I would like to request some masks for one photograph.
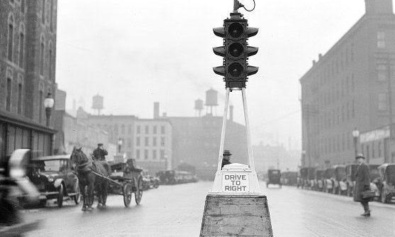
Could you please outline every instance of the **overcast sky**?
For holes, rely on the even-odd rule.
[[[212,28],[221,26],[233,8],[233,0],[90,0],[58,0],[57,79],[59,88],[67,92],[68,100],[67,108],[71,108],[73,99],[77,101],[84,100],[86,109],[91,113],[92,97],[97,93],[104,96],[104,114],[129,114],[144,118],[153,118],[153,102],[160,101],[161,113],[166,112],[168,116],[195,116],[194,101],[199,98],[205,100],[205,91],[212,88],[219,92],[219,105],[216,109],[217,116],[223,113],[225,88],[221,76],[214,74],[212,68],[221,65],[223,59],[212,52],[213,47],[222,45],[222,39],[213,34]],[[319,53],[325,54],[334,44],[365,13],[365,0],[256,0],[256,10],[250,13],[240,9],[250,26],[259,28],[259,33],[249,41],[249,45],[259,47],[258,54],[250,58],[250,65],[259,66],[259,72],[249,78],[247,85],[247,97],[253,144],[280,142],[287,146],[289,139],[301,142],[300,86],[299,79],[311,68],[313,59],[317,59]],[[237,121],[244,123],[240,92],[231,92],[231,103],[235,106],[234,115]],[[254,6],[252,0],[243,0],[247,8]]]

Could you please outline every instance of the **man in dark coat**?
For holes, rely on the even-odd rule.
[[[230,159],[231,155],[232,155],[229,150],[224,150],[222,163],[221,168],[221,169],[226,165],[231,164]]]
[[[101,143],[99,143],[97,148],[93,151],[93,155],[95,159],[96,160],[101,161],[105,161],[105,156],[109,154],[108,153],[103,147],[103,144]]]
[[[369,168],[366,164],[365,161],[365,157],[361,154],[356,155],[356,160],[359,165],[355,174],[355,179],[356,183],[354,189],[353,198],[355,202],[360,202],[362,205],[364,209],[364,214],[363,212],[362,216],[370,217],[369,200],[367,199],[363,199],[362,196],[362,192],[369,190],[370,190],[370,179]]]

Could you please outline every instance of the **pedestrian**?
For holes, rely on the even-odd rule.
[[[109,154],[108,153],[104,148],[102,143],[98,143],[98,147],[93,151],[93,155],[95,160],[103,161],[107,160],[105,158],[105,156]]]
[[[229,150],[224,150],[222,163],[221,168],[221,169],[226,165],[231,164],[230,159],[232,154],[231,154]]]
[[[369,190],[370,190],[370,179],[369,168],[365,162],[365,158],[362,154],[358,154],[356,157],[356,161],[358,165],[355,175],[355,184],[353,196],[355,202],[359,202],[363,205],[364,212],[361,216],[370,217],[371,213],[370,209],[369,208],[369,203],[370,199],[364,199],[362,196],[362,192]]]

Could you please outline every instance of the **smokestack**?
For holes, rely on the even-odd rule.
[[[160,111],[159,106],[159,102],[154,102],[154,119],[158,119],[159,117],[159,111],[160,113],[159,109]]]
[[[232,105],[230,105],[230,109],[229,120],[233,122],[233,110],[234,106]]]

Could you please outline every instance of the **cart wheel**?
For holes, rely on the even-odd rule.
[[[139,205],[141,201],[143,193],[143,182],[141,176],[137,182],[136,188],[135,199],[136,204]]]
[[[79,183],[78,179],[77,182],[75,184],[74,190],[76,194],[73,197],[75,204],[78,205],[80,203],[81,197]]]
[[[129,183],[125,183],[123,186],[123,195],[124,203],[125,207],[129,207],[129,206],[131,202],[132,196],[132,185]]]

